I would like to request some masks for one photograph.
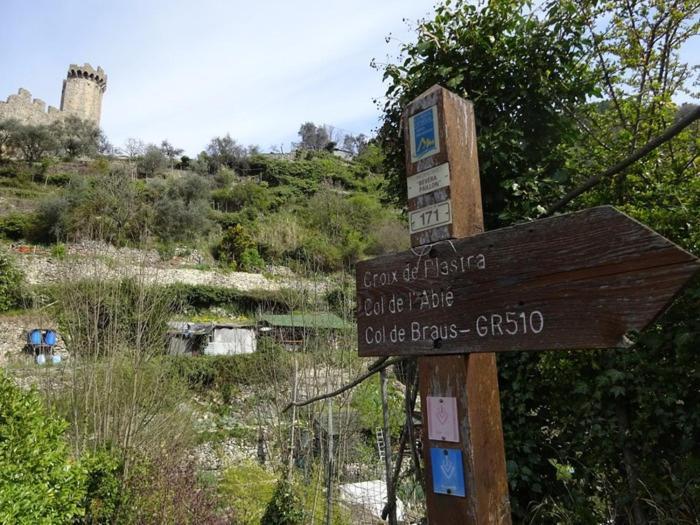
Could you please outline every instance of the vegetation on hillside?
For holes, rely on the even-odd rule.
[[[329,274],[341,273],[340,284],[307,291],[250,292],[200,285],[151,286],[141,273],[107,281],[98,272],[38,290],[26,286],[13,258],[0,251],[0,312],[36,303],[59,324],[71,359],[40,370],[14,364],[13,374],[38,388],[28,394],[0,375],[0,420],[14,422],[0,428],[0,521],[70,523],[321,523],[328,509],[334,523],[348,523],[348,513],[337,501],[338,484],[382,477],[375,433],[382,426],[380,390],[375,377],[329,400],[287,410],[289,403],[331,390],[368,370],[357,356],[354,330],[307,331],[293,353],[269,336],[260,335],[254,355],[189,357],[166,356],[168,319],[254,316],[263,311],[332,310],[348,321],[354,314],[352,284],[345,276],[360,259],[407,248],[408,239],[400,208],[405,204],[404,152],[399,130],[402,107],[436,82],[474,102],[486,223],[489,229],[537,218],[564,194],[657,136],[686,110],[677,97],[691,94],[695,72],[680,60],[680,50],[699,29],[697,0],[554,0],[534,7],[528,0],[492,1],[475,6],[463,0],[445,0],[416,29],[416,40],[403,45],[401,60],[380,66],[388,85],[379,137],[340,137],[333,127],[304,122],[293,154],[266,154],[227,135],[213,138],[194,159],[166,140],[157,146],[130,139],[118,156],[95,129],[70,120],[48,129],[0,122],[0,196],[12,209],[0,211],[0,236],[7,240],[50,244],[94,239],[122,247],[157,248],[165,260],[181,248],[203,253],[220,268],[265,272],[277,264],[330,283]],[[697,350],[700,346],[700,282],[696,279],[663,317],[625,350],[500,354],[499,375],[513,522],[547,524],[697,524],[700,513],[700,381]],[[697,122],[641,160],[568,204],[570,210],[611,203],[696,254],[700,254],[700,172]],[[405,373],[388,382],[389,428],[395,444],[404,424]],[[424,511],[419,468],[402,470],[398,491],[417,517]],[[197,454],[205,449],[219,464],[207,472]],[[230,460],[230,449],[243,450],[244,459]],[[64,257],[65,245],[56,244],[55,257]],[[51,489],[60,481],[64,494]]]

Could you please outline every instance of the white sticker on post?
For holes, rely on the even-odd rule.
[[[436,190],[450,185],[449,170],[448,162],[443,164],[422,172],[418,173],[407,178],[408,199],[414,198],[421,195],[429,193]]]
[[[456,397],[435,397],[427,396],[428,430],[428,435],[429,439],[433,440],[453,442],[459,442],[459,435]]]
[[[443,202],[422,208],[409,213],[409,230],[410,234],[416,233],[440,226],[447,225],[452,223],[451,208],[450,201],[448,200]]]

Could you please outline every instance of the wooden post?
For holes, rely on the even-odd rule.
[[[495,353],[418,357],[421,404],[424,426],[423,435],[428,521],[430,525],[453,524],[511,524]],[[484,231],[473,105],[439,86],[434,86],[407,106],[404,116],[409,219],[412,246],[425,249],[425,256],[430,257],[430,243],[443,240],[468,237]],[[438,450],[450,459],[448,448],[460,451],[464,478],[464,496],[455,495],[459,488],[439,493],[434,473],[444,466],[451,475],[450,464],[432,464]],[[447,407],[445,418],[450,417],[451,398],[455,399],[457,434],[454,440],[431,439],[432,401],[442,403],[441,410]]]

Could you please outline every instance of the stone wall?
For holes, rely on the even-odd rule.
[[[23,124],[34,125],[48,125],[69,115],[74,115],[85,120],[91,121],[98,125],[100,124],[102,96],[106,89],[107,77],[101,68],[94,69],[88,63],[81,66],[71,64],[63,84],[61,95],[61,110],[50,105],[47,110],[45,102],[39,99],[33,99],[31,93],[22,87],[16,95],[10,95],[5,102],[0,101],[0,121],[14,119]]]
[[[17,95],[10,95],[5,102],[0,101],[0,121],[3,120],[15,119],[25,124],[36,125],[46,125],[50,124],[57,119],[63,118],[63,114],[56,108],[50,105],[47,111],[45,102],[39,99],[33,99],[31,93],[23,88],[19,88]]]

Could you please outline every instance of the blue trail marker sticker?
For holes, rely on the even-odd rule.
[[[437,116],[437,106],[431,106],[431,107],[409,118],[410,145],[411,147],[411,161],[416,162],[423,159],[438,153],[440,149]]]
[[[462,453],[459,449],[435,448],[430,449],[434,493],[465,497],[465,484],[462,460]]]

